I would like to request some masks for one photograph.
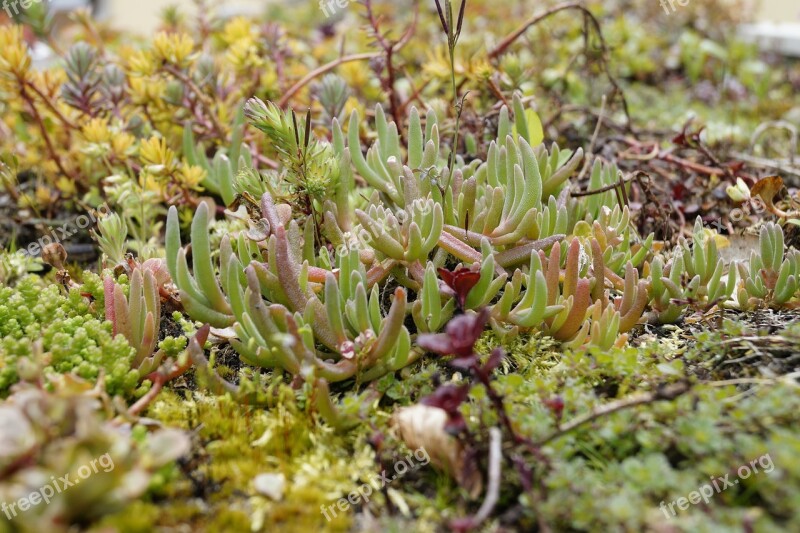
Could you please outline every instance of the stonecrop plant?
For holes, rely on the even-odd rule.
[[[666,21],[659,7],[620,0],[557,3],[458,1],[315,3],[269,2],[264,18],[215,10],[227,3],[197,0],[193,15],[166,7],[156,31],[146,40],[112,30],[85,10],[51,17],[43,2],[12,16],[0,9],[0,503],[24,501],[49,479],[77,472],[82,460],[108,453],[116,466],[14,519],[0,509],[0,531],[198,529],[228,531],[361,529],[573,531],[790,530],[797,524],[797,350],[800,300],[800,196],[797,192],[797,66],[757,55],[756,46],[732,41],[716,26],[738,18],[716,0],[684,6]],[[775,455],[775,476],[753,478],[684,515],[662,521],[658,505],[769,451]],[[431,468],[401,472],[393,465],[411,449],[428,457]],[[382,485],[364,492],[374,472]]]
[[[369,382],[416,362],[425,352],[415,344],[417,334],[440,332],[455,315],[489,310],[488,326],[505,339],[540,332],[575,350],[623,345],[636,324],[676,322],[692,310],[719,308],[793,307],[798,292],[797,251],[784,252],[783,233],[775,224],[762,228],[759,253],[735,265],[721,260],[715,235],[698,220],[690,243],[681,238],[674,250],[654,247],[655,234],[640,235],[627,202],[631,186],[618,165],[546,142],[541,119],[516,90],[498,109],[494,125],[481,137],[458,137],[464,102],[459,97],[456,74],[465,3],[455,12],[449,1],[437,9],[449,52],[454,121],[440,118],[433,105],[422,111],[408,102],[402,115],[394,98],[390,117],[378,103],[368,124],[364,107],[350,100],[352,80],[329,73],[309,89],[312,107],[302,116],[269,89],[285,41],[266,28],[256,29],[240,17],[226,22],[213,48],[201,50],[175,18],[172,31],[159,33],[151,45],[115,60],[85,41],[66,50],[63,76],[33,70],[19,26],[2,26],[4,93],[20,95],[11,105],[34,116],[49,165],[72,184],[57,182],[67,196],[108,197],[119,211],[101,218],[93,233],[113,273],[104,277],[106,317],[135,350],[132,365],[142,380],[157,371],[164,356],[159,331],[166,302],[222,335],[249,366],[290,374],[309,384],[346,381]],[[165,265],[159,262],[159,235],[166,214]],[[217,46],[225,47],[230,72],[212,59]],[[587,175],[586,190],[577,195],[575,179]],[[63,140],[72,148],[65,154],[53,150]],[[314,119],[314,97],[318,98],[322,121]],[[261,59],[269,42],[280,46]],[[511,58],[503,67],[514,72]],[[180,233],[189,225],[188,241]]]
[[[762,255],[754,254],[749,263],[727,264],[718,254],[715,233],[697,221],[691,243],[681,239],[674,251],[654,252],[652,234],[642,238],[632,224],[629,209],[612,190],[621,174],[613,164],[594,162],[588,183],[593,195],[571,196],[570,182],[582,161],[583,153],[530,145],[525,113],[517,97],[515,118],[505,106],[499,113],[498,137],[487,145],[486,161],[457,159],[451,170],[435,113],[429,112],[424,122],[416,109],[411,107],[406,135],[376,106],[374,141],[362,148],[363,125],[356,110],[351,115],[346,133],[336,117],[331,124],[330,142],[316,136],[308,121],[256,99],[247,103],[246,114],[275,147],[283,166],[279,174],[243,168],[239,177],[222,181],[240,198],[223,213],[239,226],[221,226],[206,203],[199,204],[191,221],[190,249],[182,245],[179,209],[171,207],[167,222],[167,265],[188,316],[217,328],[232,328],[231,343],[247,365],[286,373],[314,386],[348,380],[368,382],[415,362],[424,352],[414,344],[417,334],[441,331],[454,314],[488,309],[490,326],[505,338],[539,331],[576,350],[625,345],[628,333],[642,322],[677,322],[689,308],[784,306],[797,296],[794,250],[784,260],[781,228],[766,225],[760,236]],[[212,248],[210,234],[221,236],[218,248]],[[467,275],[472,278],[466,287],[457,280]]]
[[[13,286],[0,286],[0,355],[4,364],[0,367],[0,394],[6,394],[12,385],[19,381],[21,368],[28,368],[35,373],[74,373],[84,379],[96,379],[103,374],[106,389],[112,394],[132,396],[139,386],[138,374],[131,367],[135,351],[123,337],[115,337],[109,324],[93,315],[91,307],[82,294],[102,294],[101,282],[94,276],[81,288],[75,287],[63,295],[57,285],[44,285],[36,276],[26,275]]]

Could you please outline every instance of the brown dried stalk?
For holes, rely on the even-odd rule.
[[[579,10],[594,28],[600,42],[601,60],[602,67],[611,85],[614,89],[614,93],[619,95],[626,118],[626,129],[632,132],[632,123],[626,98],[616,79],[610,72],[608,57],[608,47],[602,32],[600,24],[594,14],[580,2],[565,2],[554,6],[541,13],[535,14],[505,38],[489,52],[488,57],[494,60],[498,59],[511,45],[531,27],[557,13],[567,10]]]

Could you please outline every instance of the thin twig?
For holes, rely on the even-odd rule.
[[[394,60],[396,53],[402,49],[410,40],[416,30],[419,14],[419,7],[415,2],[414,17],[411,23],[399,40],[391,41],[380,30],[380,18],[375,16],[372,7],[372,0],[361,0],[366,10],[366,18],[376,42],[385,53],[385,61],[386,77],[381,79],[382,86],[388,94],[390,113],[398,127],[403,124],[405,117],[405,105],[400,102],[395,87],[397,75]]]
[[[495,59],[504,53],[508,47],[522,35],[532,26],[544,19],[561,11],[572,9],[585,9],[581,2],[566,2],[555,6],[542,13],[533,16],[522,24],[519,28],[507,36],[493,49],[489,52],[488,57],[491,59]]]
[[[498,427],[493,427],[488,430],[490,438],[489,447],[488,481],[485,499],[478,511],[470,520],[470,524],[473,528],[477,528],[481,524],[490,516],[494,509],[499,498],[501,471],[502,449],[501,450],[502,436],[502,432]]]
[[[404,101],[401,105],[403,116],[405,116],[405,111],[411,103],[415,100],[419,101],[424,110],[426,104],[420,97],[422,92],[429,84],[432,80],[425,80],[419,87],[414,89],[412,93],[405,102]],[[407,70],[408,69],[403,69],[407,79],[411,80],[411,77]]]
[[[182,364],[177,362],[172,364],[171,368],[162,367],[148,375],[146,378],[152,382],[150,390],[128,409],[127,415],[131,417],[138,415],[141,412],[156,398],[166,383],[173,380],[182,375],[190,369],[193,363],[191,357],[187,357]],[[208,338],[210,330],[210,326],[206,324],[198,330],[190,340],[188,350],[199,350],[202,354],[202,348]]]
[[[603,95],[601,102],[601,106],[595,129],[592,136],[588,149],[586,151],[586,158],[583,167],[578,176],[576,181],[580,182],[585,175],[589,168],[593,159],[594,150],[598,135],[603,122],[607,100],[606,95]]]
[[[666,150],[658,150],[654,155],[655,149],[645,144],[633,139],[625,138],[617,138],[632,147],[647,151],[647,160],[653,159],[657,159],[703,174],[711,176],[721,176],[726,175],[726,171],[721,168],[715,168],[688,160],[677,156]],[[625,152],[622,152],[618,155],[624,156]],[[621,158],[624,160],[627,156]]]
[[[566,2],[557,5],[541,13],[534,15],[526,21],[516,30],[507,36],[489,52],[488,57],[493,60],[502,55],[508,48],[512,44],[532,26],[553,15],[562,11],[573,9],[582,12],[594,28],[600,41],[600,47],[602,54],[602,61],[603,69],[616,94],[619,94],[626,120],[628,130],[632,132],[632,122],[626,97],[624,93],[609,68],[608,49],[599,21],[591,11],[580,2]],[[588,32],[584,31],[588,43]]]
[[[585,191],[573,192],[569,193],[571,197],[579,197],[590,196],[603,193],[612,190],[616,190],[620,187],[621,183],[625,184],[636,178],[630,175],[630,177],[622,179],[609,185],[604,186],[599,188]]]
[[[213,110],[214,100],[203,92],[188,75],[171,65],[166,65],[165,70],[176,77],[194,92],[199,101],[206,107],[206,112],[213,128],[219,136],[220,142],[226,138],[225,131]]]
[[[158,395],[167,381],[166,377],[159,372],[155,372],[147,378],[152,380],[152,384],[150,390],[128,409],[127,414],[129,416],[136,416],[148,406]]]
[[[738,378],[727,380],[702,382],[702,384],[712,387],[721,387],[741,385],[774,385],[780,383],[788,382],[792,379],[796,378],[800,373],[796,372],[791,374],[787,374],[778,379],[764,378]]]
[[[44,101],[47,106],[62,122],[66,126],[71,129],[77,129],[77,125],[67,118],[61,111],[57,109],[55,105],[48,96],[43,93],[35,84],[29,81],[25,81],[25,84],[29,87]]]
[[[512,109],[512,107],[509,103],[496,83],[490,76],[487,81],[491,90],[495,95],[508,109]]]
[[[577,428],[594,421],[604,416],[612,414],[628,408],[651,403],[658,401],[673,400],[682,395],[690,390],[690,386],[688,382],[679,382],[679,383],[662,387],[651,393],[641,393],[603,405],[586,415],[577,418],[562,426],[555,432],[541,440],[536,442],[536,446],[541,447],[566,434]]]
[[[751,165],[768,169],[800,177],[800,167],[792,166],[789,164],[784,164],[779,160],[775,160],[763,158],[737,152],[732,152],[730,155],[735,158],[746,162]]]
[[[48,133],[42,117],[37,108],[33,100],[27,92],[24,85],[20,87],[20,94],[24,101],[28,104],[41,132],[51,158],[54,162],[59,170],[66,176],[74,181],[78,181],[71,173],[66,170],[60,157],[55,150],[50,137]]]
[[[331,62],[321,66],[310,72],[286,91],[277,104],[279,108],[284,108],[292,97],[314,79],[330,71],[343,64],[356,61],[370,60],[380,56],[382,52],[373,52],[369,53],[362,53],[343,56]]]

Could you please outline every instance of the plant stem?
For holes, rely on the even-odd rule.
[[[316,78],[334,69],[340,65],[351,62],[369,60],[380,56],[381,52],[370,52],[343,56],[331,62],[321,66],[310,72],[286,91],[277,103],[278,107],[285,108],[289,101],[293,96],[310,82]]]
[[[535,443],[536,447],[542,447],[567,433],[602,417],[607,416],[622,410],[659,401],[671,401],[688,392],[692,388],[688,382],[679,382],[674,384],[661,387],[650,393],[641,393],[606,404],[585,415],[578,417],[562,426],[555,432]]]
[[[458,98],[458,87],[456,83],[455,70],[455,47],[451,45],[450,50],[451,76],[451,80],[453,91],[454,108],[456,113],[452,147],[450,157],[450,173],[448,177],[448,188],[454,171],[455,167],[459,133],[461,110]]]
[[[33,116],[42,134],[43,139],[50,155],[57,167],[65,176],[75,181],[78,181],[71,173],[66,170],[62,160],[56,151],[53,145],[50,137],[47,131],[44,121],[33,100],[26,90],[25,85],[20,85],[20,94],[22,98],[26,103],[30,109]]]

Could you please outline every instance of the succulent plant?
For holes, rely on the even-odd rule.
[[[355,213],[362,227],[366,230],[371,247],[390,259],[411,263],[417,261],[425,261],[438,244],[441,237],[444,219],[441,205],[436,203],[431,199],[414,201],[396,215],[382,206],[373,204],[365,211],[357,209]]]
[[[629,261],[626,266],[626,273],[619,290],[621,297],[611,301],[604,285],[612,272],[605,268],[598,240],[592,240],[592,255],[591,259],[578,238],[573,238],[567,250],[565,267],[562,277],[561,260],[561,244],[557,242],[552,247],[549,256],[543,251],[531,255],[531,262],[527,274],[517,270],[511,280],[507,283],[500,300],[493,306],[492,325],[504,334],[537,328],[562,341],[571,341],[571,345],[581,345],[595,331],[593,321],[602,319],[607,323],[612,319],[603,311],[609,306],[615,309],[618,314],[613,338],[632,329],[642,316],[648,301],[648,281],[639,279],[638,272]],[[606,339],[609,335],[608,329],[603,329],[601,338]],[[511,328],[504,328],[501,323],[507,323]]]
[[[344,152],[344,137],[338,124],[334,122],[334,146],[342,157],[349,155],[355,169],[380,196],[385,208],[402,209],[417,200],[432,201],[440,205],[444,215],[444,228],[438,243],[440,247],[460,260],[470,262],[481,261],[481,240],[486,237],[497,253],[496,261],[503,268],[527,262],[531,252],[553,243],[545,239],[562,237],[568,229],[568,214],[565,206],[559,206],[553,194],[558,193],[582,159],[582,150],[574,154],[560,150],[555,144],[549,154],[542,145],[534,149],[521,135],[516,141],[511,136],[511,125],[507,109],[501,111],[498,140],[490,144],[486,162],[474,161],[467,166],[459,159],[455,169],[449,169],[440,157],[439,127],[436,114],[429,112],[423,129],[418,111],[412,107],[409,120],[408,147],[404,165],[399,132],[395,123],[387,121],[383,109],[377,106],[375,114],[377,139],[363,156],[358,132],[360,121],[356,111],[351,116],[348,134],[349,153]]]
[[[613,208],[603,205],[598,208],[596,216],[586,213],[586,219],[577,221],[572,233],[585,241],[592,239],[597,241],[603,258],[605,268],[611,271],[606,273],[611,277],[616,285],[620,285],[620,276],[624,275],[626,266],[629,261],[634,267],[640,267],[651,251],[654,238],[653,234],[648,235],[643,241],[635,234],[630,221],[630,212],[627,206],[620,208],[617,204]]]
[[[655,258],[650,266],[650,273],[653,295],[652,306],[660,322],[671,322],[676,321],[687,305],[703,306],[724,305],[731,297],[736,285],[736,268],[727,266],[718,253],[715,235],[703,227],[702,221],[698,218],[694,227],[691,244],[681,237],[671,260],[665,267],[661,258]]]
[[[779,225],[769,222],[762,227],[759,234],[759,253],[752,250],[749,263],[738,265],[741,281],[737,294],[738,303],[742,309],[750,309],[761,302],[772,307],[784,307],[797,295],[800,272],[800,252],[794,249],[785,251],[783,231]]]
[[[103,79],[98,51],[85,42],[78,42],[71,47],[67,54],[65,65],[68,80],[62,87],[63,100],[69,105],[77,109],[89,112],[97,105],[101,95],[100,86]]]
[[[436,269],[432,263],[428,263],[425,273],[423,284],[417,299],[412,306],[412,316],[416,327],[419,332],[431,333],[439,331],[454,313],[457,301],[461,298],[447,298],[441,289]],[[442,305],[443,295],[447,301]]]
[[[652,306],[656,321],[660,323],[671,323],[677,321],[681,316],[688,303],[681,303],[686,301],[682,281],[684,269],[683,256],[681,255],[668,264],[665,272],[663,260],[659,257],[654,258],[650,266],[650,273],[652,292]]]
[[[322,77],[319,83],[312,85],[312,91],[320,103],[324,112],[322,119],[325,124],[329,124],[335,119],[342,120],[344,109],[351,91],[350,91],[346,81],[342,77],[335,74],[329,73]]]
[[[158,345],[161,322],[161,297],[159,291],[170,279],[162,259],[152,259],[132,269],[127,298],[122,286],[118,284],[109,276],[104,279],[104,286],[106,310],[106,319],[112,322],[114,335],[122,333],[136,352],[131,364],[139,373],[140,379],[143,379],[159,367],[165,355],[164,351],[156,349]]]
[[[691,247],[683,237],[679,241],[678,253],[682,253],[684,266],[686,275],[689,280],[688,286],[693,287],[688,294],[689,298],[706,302],[714,302],[721,299],[727,299],[732,293],[735,283],[735,271],[729,268],[727,284],[722,281],[725,266],[718,252],[715,237],[704,230],[702,223],[699,218],[694,227]]]
[[[613,306],[606,306],[592,305],[590,319],[584,322],[583,326],[576,336],[564,345],[575,350],[586,346],[598,348],[603,351],[609,350],[613,347],[622,347],[627,341],[628,335],[620,331],[622,316],[621,311]]]
[[[181,302],[186,310],[193,318],[220,328],[233,325],[233,312],[218,283],[215,273],[215,267],[212,263],[208,231],[209,225],[208,205],[203,203],[198,207],[192,222],[191,231],[193,276],[189,271],[185,250],[181,246],[180,230],[177,211],[174,207],[170,208],[167,221],[166,250],[168,271],[180,291]]]
[[[269,194],[265,193],[262,202],[265,220],[270,221],[271,233],[265,244],[267,263],[252,259],[250,255],[241,253],[247,248],[260,249],[240,236],[236,241],[238,254],[233,252],[233,241],[225,236],[220,253],[220,279],[218,283],[211,259],[207,236],[208,210],[203,205],[197,210],[192,226],[192,250],[195,275],[189,274],[179,235],[176,210],[171,208],[167,231],[173,236],[169,246],[170,266],[187,312],[192,316],[218,327],[234,325],[238,338],[232,343],[244,360],[255,366],[280,369],[294,375],[311,374],[334,382],[357,377],[368,380],[405,365],[410,355],[410,336],[403,324],[406,311],[406,290],[398,288],[388,314],[382,315],[376,276],[384,275],[381,267],[366,271],[356,251],[339,257],[336,272],[298,262],[300,244],[291,237],[293,222],[288,231],[280,222]]]
[[[187,123],[184,129],[182,148],[184,157],[189,165],[202,168],[206,173],[201,183],[204,189],[213,194],[219,195],[226,206],[230,206],[236,199],[235,180],[240,170],[252,168],[252,156],[243,141],[245,127],[244,112],[239,112],[233,125],[229,147],[224,150],[218,150],[210,161],[206,155],[205,148],[202,143],[197,143],[191,123]]]
[[[96,230],[91,230],[92,235],[96,239],[101,250],[105,255],[109,259],[116,265],[124,263],[127,249],[127,242],[128,232],[127,225],[124,219],[115,213],[109,213],[104,216],[99,216]]]

